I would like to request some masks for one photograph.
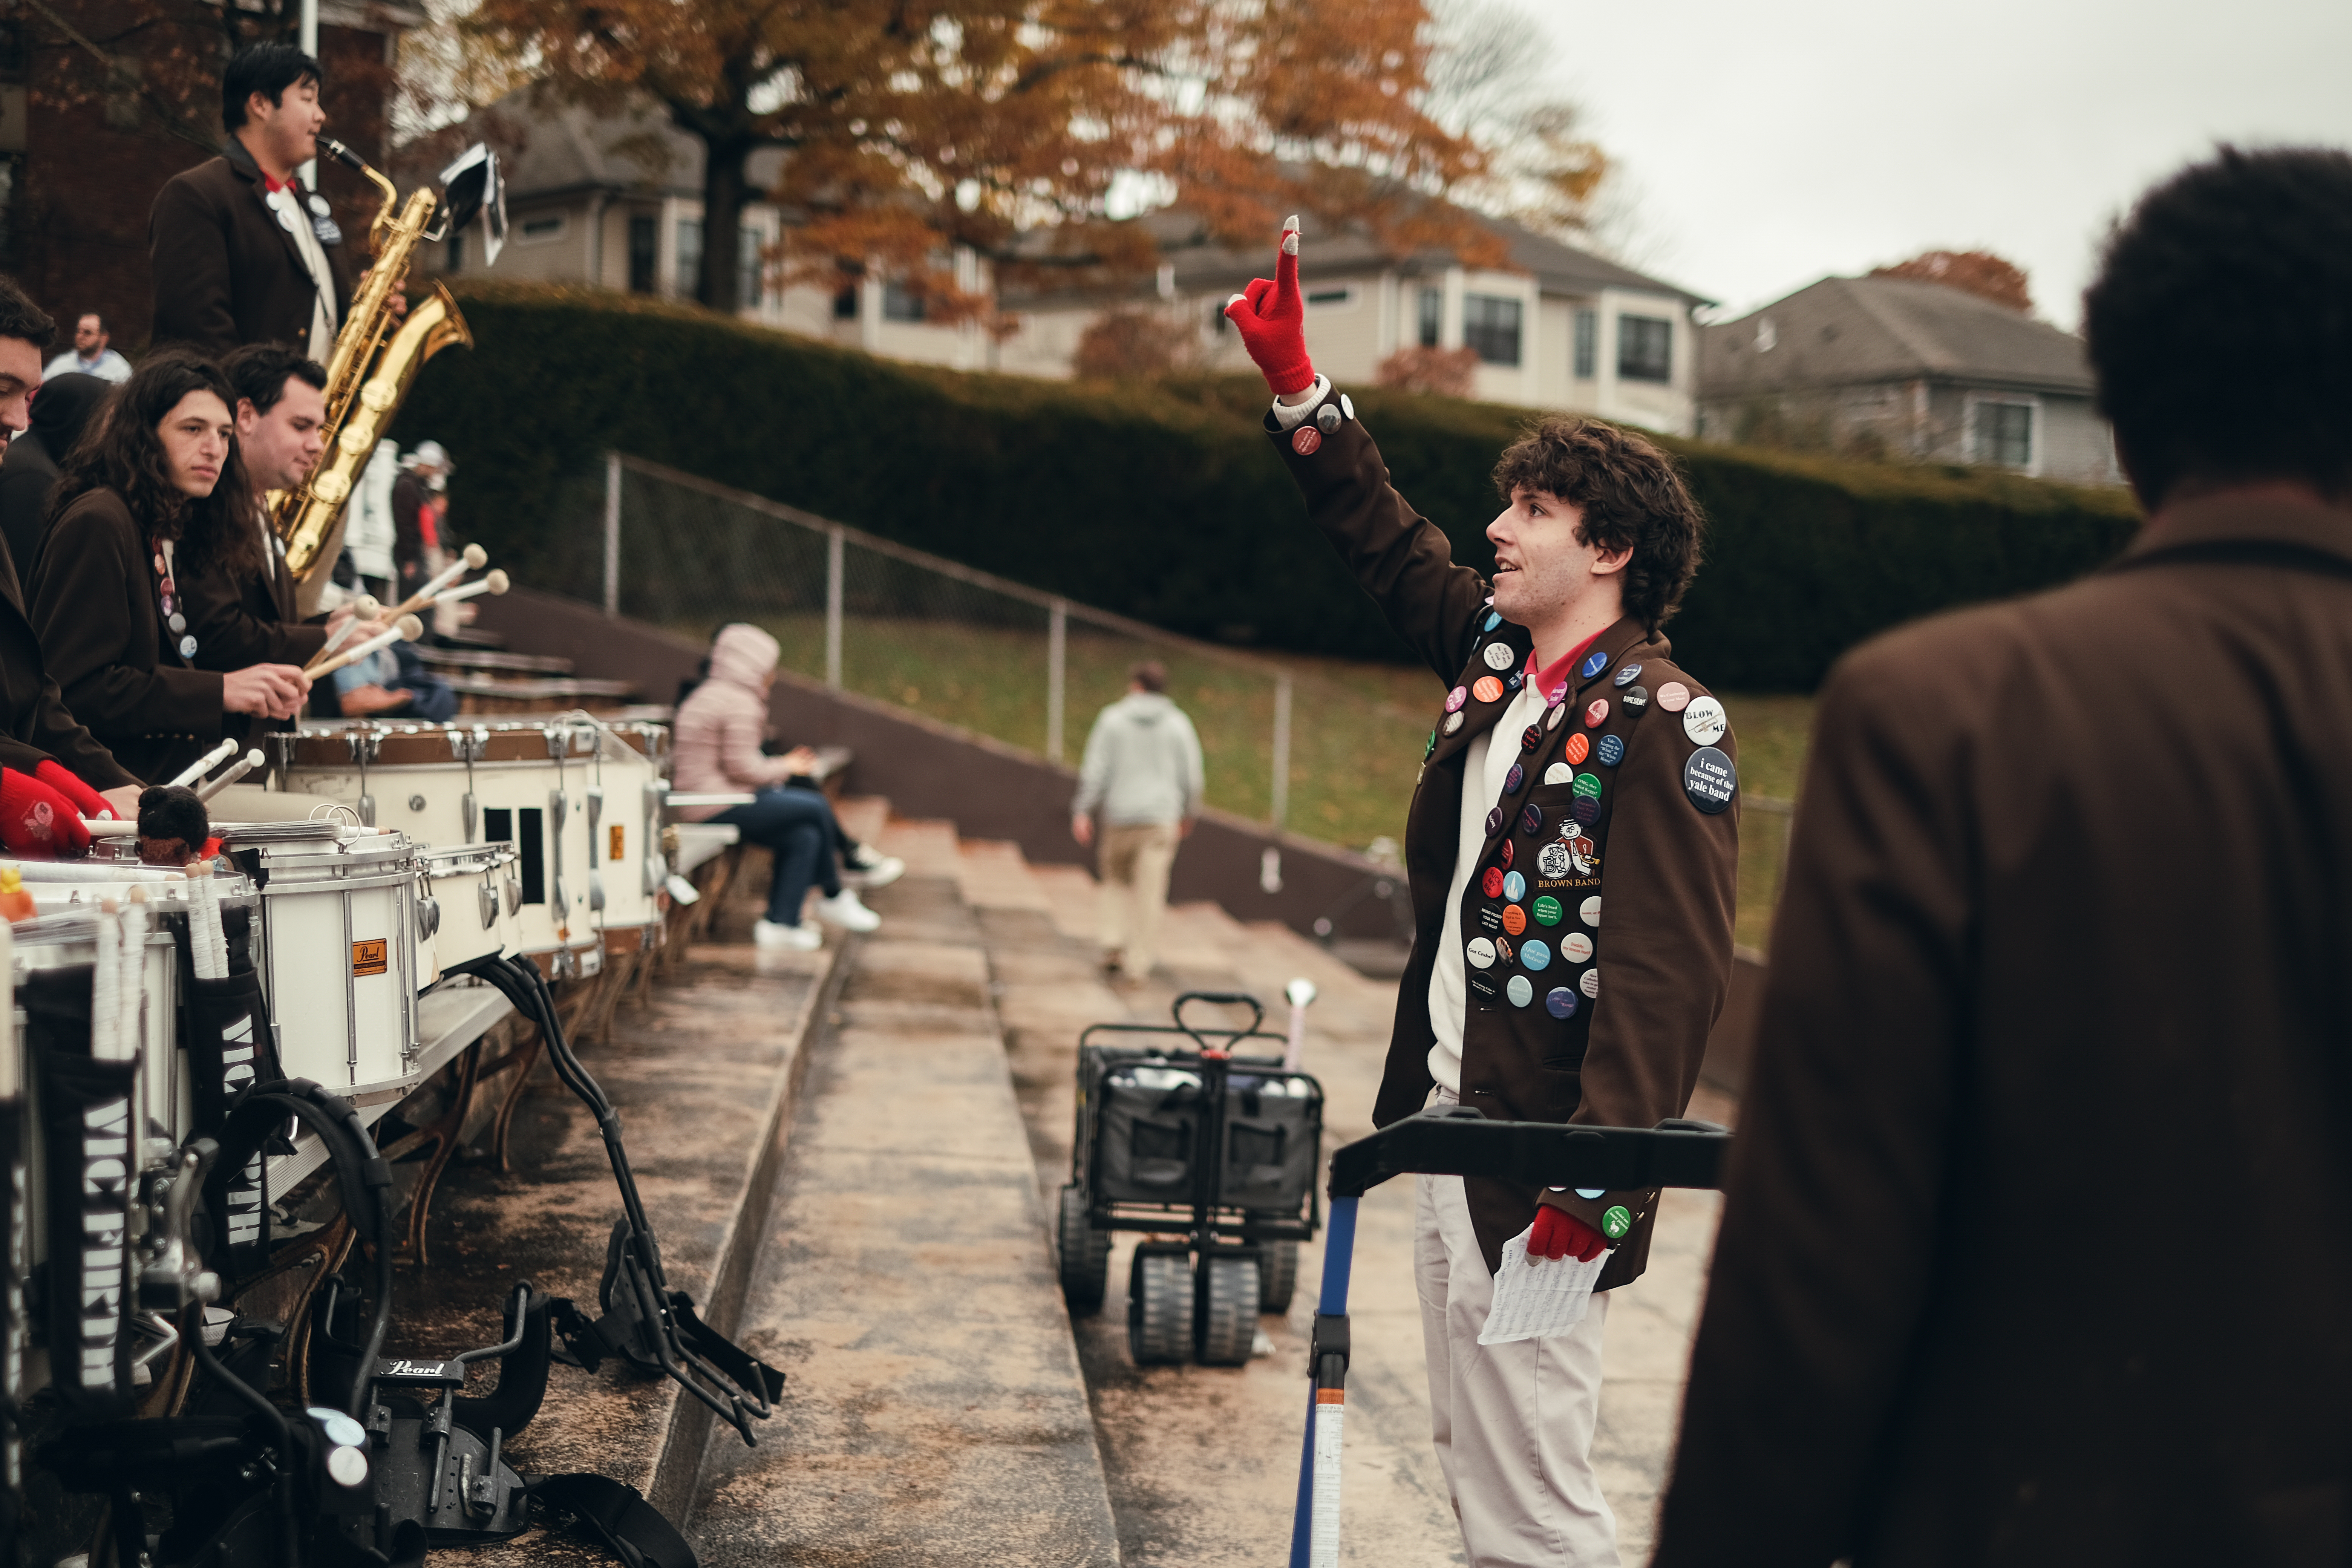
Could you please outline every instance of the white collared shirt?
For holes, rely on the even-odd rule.
[[[308,356],[323,365],[331,359],[340,322],[332,273],[301,198],[291,185],[267,192],[265,198],[281,226],[291,236],[316,288],[313,318],[309,335]]]

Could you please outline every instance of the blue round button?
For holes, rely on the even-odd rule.
[[[1525,975],[1512,975],[1506,987],[1506,993],[1513,1006],[1527,1007],[1533,999],[1534,993],[1532,984]]]
[[[1615,766],[1622,761],[1626,748],[1622,740],[1619,735],[1612,734],[1602,737],[1594,749],[1593,755],[1596,762],[1601,765]]]
[[[1509,871],[1505,874],[1503,880],[1504,896],[1509,902],[1517,902],[1524,898],[1527,890],[1526,879],[1520,872]]]
[[[1523,768],[1516,763],[1509,769],[1503,784],[1503,793],[1507,795],[1516,794],[1523,784],[1525,776]]]
[[[1600,801],[1594,796],[1578,796],[1570,803],[1569,814],[1578,823],[1590,827],[1596,820],[1600,813]]]
[[[1578,1188],[1574,1191],[1578,1196],[1587,1201],[1598,1201],[1605,1195],[1607,1189],[1596,1188]]]
[[[1519,960],[1523,966],[1531,971],[1540,971],[1548,966],[1551,959],[1551,953],[1548,944],[1541,940],[1530,937],[1524,942],[1519,949]]]
[[[1589,679],[1598,675],[1609,666],[1612,656],[1601,649],[1594,649],[1582,662],[1579,668],[1580,678]]]
[[[1492,632],[1501,624],[1502,618],[1498,612],[1490,612],[1486,618],[1483,626],[1484,632]]]
[[[1643,667],[1639,663],[1630,663],[1620,668],[1613,679],[1614,685],[1621,689],[1630,686],[1639,677]]]
[[[1486,821],[1486,835],[1491,837],[1501,830],[1506,820],[1504,811],[1499,805],[1490,810]]]
[[[1565,1019],[1573,1016],[1579,1008],[1579,999],[1574,990],[1569,987],[1557,987],[1548,993],[1546,998],[1547,1010],[1556,1018]]]
[[[1520,672],[1516,671],[1506,679],[1505,684],[1507,690],[1517,692],[1524,683],[1524,675]]]
[[[1522,831],[1530,835],[1538,833],[1543,825],[1543,816],[1539,808],[1529,803],[1520,814],[1520,826]]]

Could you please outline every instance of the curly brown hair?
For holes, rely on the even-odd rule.
[[[1579,510],[1579,542],[1605,550],[1631,549],[1632,555],[1622,575],[1622,609],[1654,632],[1674,616],[1700,563],[1705,518],[1669,455],[1642,436],[1603,421],[1574,416],[1544,417],[1501,454],[1492,476],[1507,503],[1518,488],[1548,493]]]
[[[217,572],[238,584],[266,568],[253,509],[255,499],[247,469],[234,440],[211,495],[191,499],[173,484],[159,428],[183,398],[194,393],[211,392],[233,415],[237,398],[226,375],[213,362],[184,350],[152,354],[94,416],[61,466],[48,505],[46,525],[52,526],[72,502],[89,491],[110,488],[121,497],[135,521],[150,538],[179,541],[184,571]]]

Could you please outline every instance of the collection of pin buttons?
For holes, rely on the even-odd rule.
[[[1301,457],[1310,457],[1318,450],[1325,437],[1337,433],[1343,421],[1355,418],[1351,398],[1341,393],[1336,404],[1328,400],[1317,410],[1312,419],[1304,422],[1293,432],[1290,443],[1294,451]]]
[[[160,610],[168,630],[178,637],[177,650],[183,658],[192,658],[200,646],[194,636],[188,634],[183,602],[177,594],[172,563],[163,549],[159,548],[152,556],[152,564],[157,578]]]
[[[1479,909],[1477,921],[1487,934],[1474,936],[1465,947],[1465,959],[1475,972],[1515,963],[1523,971],[1507,979],[1501,991],[1514,1007],[1529,1007],[1537,998],[1535,975],[1549,970],[1555,960],[1581,973],[1543,993],[1544,1007],[1553,1017],[1567,1021],[1599,996],[1595,939],[1583,929],[1552,933],[1567,918],[1562,902],[1547,893],[1526,905],[1527,878],[1512,867],[1516,847],[1505,829],[1514,826],[1520,836],[1541,840],[1546,823],[1544,811],[1530,801],[1515,813],[1498,802],[1484,820],[1487,838],[1502,837],[1480,879],[1480,892],[1492,902]],[[1545,786],[1569,785],[1570,795],[1556,837],[1539,844],[1537,873],[1555,879],[1598,870],[1598,850],[1585,831],[1597,822],[1607,784],[1600,769],[1614,769],[1626,756],[1626,741],[1618,733],[1593,735],[1609,721],[1612,704],[1601,695],[1583,708],[1580,726],[1561,742],[1561,760],[1547,766],[1540,780]],[[1654,695],[1661,710],[1679,714],[1685,734],[1696,747],[1682,772],[1685,796],[1696,810],[1711,816],[1727,808],[1737,793],[1737,768],[1716,744],[1728,733],[1728,719],[1719,700],[1668,680]],[[1448,691],[1440,727],[1429,742],[1460,732],[1469,702],[1493,705],[1521,683],[1489,674]],[[1628,661],[1612,678],[1617,703],[1630,716],[1643,713],[1654,698],[1640,682],[1643,664]],[[1519,738],[1522,753],[1534,753],[1565,721],[1567,686],[1554,692],[1543,720],[1527,726]],[[1516,667],[1525,656],[1499,638],[1479,649],[1478,661],[1496,673]],[[1578,666],[1577,678],[1589,682],[1609,670],[1611,655],[1595,648]],[[1515,797],[1528,784],[1527,764],[1515,761],[1504,777],[1502,795]],[[1598,931],[1601,901],[1598,895],[1581,900],[1577,913],[1582,925]],[[1488,612],[1481,631],[1490,635],[1502,624],[1499,613]],[[1484,977],[1473,977],[1474,987],[1491,996],[1495,990]],[[1619,1206],[1603,1222],[1623,1216],[1624,1229],[1633,1222]]]

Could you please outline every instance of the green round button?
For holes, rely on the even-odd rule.
[[[1532,918],[1540,925],[1550,926],[1559,923],[1563,917],[1562,907],[1557,899],[1548,894],[1538,898],[1531,906]]]
[[[1598,799],[1602,792],[1602,782],[1597,774],[1588,773],[1578,775],[1572,786],[1572,794],[1579,797]]]
[[[1629,1233],[1633,1226],[1633,1217],[1626,1207],[1621,1205],[1611,1206],[1602,1215],[1601,1227],[1605,1236],[1612,1240],[1621,1239]]]

